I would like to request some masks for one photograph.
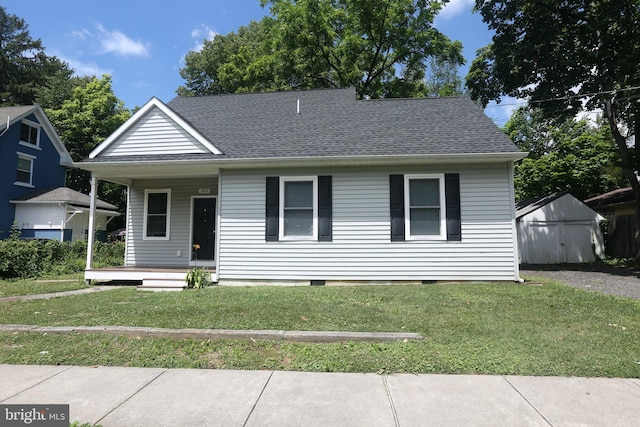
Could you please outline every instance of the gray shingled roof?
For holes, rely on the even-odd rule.
[[[47,188],[34,191],[13,199],[12,201],[22,201],[48,203],[55,203],[59,202],[64,203],[68,203],[75,206],[88,207],[90,206],[90,197],[87,195],[66,187],[59,187],[54,189]],[[117,210],[116,206],[98,199],[96,201],[96,208],[106,210],[116,211]]]
[[[321,90],[191,97],[178,97],[166,104],[187,121],[230,158],[264,158],[387,155],[488,153],[518,152],[517,148],[468,97],[405,99],[357,100],[354,88]],[[298,100],[300,100],[300,114],[296,113]]]
[[[18,106],[0,107],[0,131],[6,130],[8,120],[13,121],[17,117],[21,117],[26,115],[32,111],[36,109],[36,107],[32,105],[26,106]]]

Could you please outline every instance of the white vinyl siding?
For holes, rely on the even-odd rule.
[[[30,229],[60,229],[64,221],[64,209],[56,204],[43,204],[22,203],[16,204],[15,217],[15,221],[19,228]]]
[[[75,209],[71,206],[66,206],[66,219],[65,216],[65,208],[56,203],[22,203],[16,204],[15,217],[15,221],[20,229],[49,230],[53,230],[72,229],[72,240],[85,240],[87,236],[89,217],[88,211],[71,216]],[[96,231],[102,231],[106,230],[107,216],[99,213],[96,216]]]
[[[191,197],[201,195],[200,191],[209,191],[208,195],[216,196],[218,186],[216,177],[208,177],[194,179],[175,179],[135,180],[129,190],[129,211],[127,217],[126,265],[133,266],[153,266],[164,267],[169,266],[188,267],[191,249],[190,242]],[[169,240],[143,240],[144,222],[144,208],[145,190],[160,190],[169,188],[171,191],[171,197],[169,229]]]
[[[343,169],[324,169],[313,172],[333,177],[333,242],[299,241],[265,242],[265,176],[272,176],[274,172],[224,171],[221,184],[220,207],[219,278],[234,280],[499,280],[514,280],[516,273],[512,219],[512,204],[508,166],[504,164],[477,166],[462,165],[405,170],[380,168],[360,171]],[[430,240],[412,240],[392,243],[390,236],[389,175],[394,173],[415,174],[440,174],[460,172],[462,241]],[[279,171],[279,176],[297,176],[301,170]]]
[[[124,156],[154,154],[175,154],[198,153],[209,153],[210,151],[162,111],[155,107],[129,129],[115,142],[104,150],[101,156]]]

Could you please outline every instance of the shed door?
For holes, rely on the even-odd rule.
[[[529,230],[529,236],[528,255],[526,263],[537,264],[554,264],[563,262],[563,253],[560,235],[560,229],[559,224],[546,224],[530,223]]]
[[[216,199],[213,197],[197,197],[193,199],[192,207],[192,230],[191,261],[213,261],[215,258],[215,231],[216,209]]]
[[[595,258],[594,252],[592,246],[591,229],[590,225],[581,223],[573,224],[568,223],[564,224],[565,262],[572,263],[594,262]]]

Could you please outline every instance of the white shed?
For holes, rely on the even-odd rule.
[[[65,187],[60,187],[53,189],[36,190],[10,202],[16,205],[15,216],[15,222],[21,232],[21,237],[27,238],[53,239],[63,241],[83,240],[87,238],[89,219],[90,200],[89,196]],[[100,235],[105,234],[106,227],[109,221],[119,215],[116,206],[98,199],[96,203],[96,233]]]
[[[517,232],[520,263],[527,264],[585,263],[592,262],[604,254],[604,242],[599,223],[605,218],[568,192],[560,192],[536,199],[532,199],[517,203],[516,209]]]

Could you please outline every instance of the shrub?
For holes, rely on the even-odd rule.
[[[78,272],[84,270],[86,263],[87,244],[85,241],[61,242],[54,240],[20,240],[13,237],[5,240],[0,240],[0,278],[19,278],[34,277],[40,274],[62,274]],[[99,267],[122,265],[124,256],[124,242],[112,242],[108,243],[96,242],[94,248],[94,264]]]
[[[185,279],[186,284],[188,288],[192,288],[199,289],[210,286],[212,285],[210,272],[208,270],[201,268],[194,268],[189,270]]]

